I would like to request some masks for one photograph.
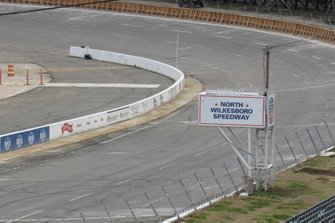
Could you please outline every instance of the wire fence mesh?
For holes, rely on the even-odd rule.
[[[105,211],[104,217],[100,219],[103,222],[170,222],[202,208],[208,206],[217,201],[232,195],[237,192],[247,192],[254,183],[252,178],[247,178],[246,173],[237,158],[235,162],[224,163],[220,166],[205,168],[198,172],[181,177],[154,189],[155,190],[145,191],[141,194],[135,197],[126,198],[124,202],[128,211],[124,212],[122,216],[113,214],[117,212],[108,208],[108,204],[102,204]],[[334,147],[334,139],[332,134],[334,126],[330,125],[325,121],[314,127],[306,128],[295,131],[291,134],[283,137],[278,140],[275,149],[277,155],[275,161],[275,167],[273,171],[276,173],[286,170],[310,158],[317,156]],[[335,217],[334,215],[335,197],[333,197],[321,202],[313,207],[286,221],[288,222],[334,222]],[[90,222],[89,218],[85,218],[86,213],[82,212],[80,217],[82,222]],[[263,172],[263,174],[272,174]]]

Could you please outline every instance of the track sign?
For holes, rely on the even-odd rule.
[[[199,94],[198,107],[198,125],[203,126],[216,126],[239,127],[243,127],[264,128],[265,124],[264,100],[264,96],[244,95],[242,94],[238,95],[224,95],[208,94],[206,92]]]
[[[274,125],[275,117],[275,96],[276,95],[272,94],[270,96],[269,94],[268,101],[268,127],[270,127]]]

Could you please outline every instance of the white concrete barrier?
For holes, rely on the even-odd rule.
[[[54,123],[47,125],[11,133],[0,135],[0,153],[19,149],[42,143],[51,140],[76,134],[86,131],[96,129],[130,119],[139,116],[169,101],[181,92],[184,87],[185,82],[183,72],[169,65],[153,60],[140,57],[117,53],[79,47],[70,47],[70,56],[84,58],[85,54],[89,54],[91,58],[96,60],[116,63],[125,65],[134,66],[164,75],[175,80],[175,83],[163,91],[152,96],[131,104],[117,108],[85,116]]]
[[[86,116],[68,120],[56,123],[50,124],[50,140],[68,136],[90,130],[99,128],[136,117],[145,113],[173,99],[184,87],[184,74],[179,70],[169,65],[153,60],[135,56],[112,52],[102,51],[94,49],[90,49],[83,47],[70,47],[70,56],[83,58],[88,54],[92,59],[100,61],[111,62],[126,65],[133,66],[158,73],[168,77],[174,79],[175,83],[163,91],[152,96],[131,104],[110,110]]]

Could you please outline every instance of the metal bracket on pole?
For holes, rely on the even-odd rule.
[[[232,141],[231,140],[222,129],[223,128],[219,127],[218,128],[221,134],[230,144],[235,153],[236,153],[243,163],[248,169],[252,169],[248,164],[247,162],[237,149],[234,145]]]
[[[249,155],[247,156],[250,156],[255,162],[255,159],[252,154],[253,153],[249,152],[245,145],[243,143],[236,134],[229,126],[228,129],[231,133],[237,140],[241,146],[242,146],[244,150],[243,151]],[[248,128],[248,131],[250,131],[250,128]],[[250,166],[250,163],[249,164]]]

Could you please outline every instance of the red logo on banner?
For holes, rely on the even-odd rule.
[[[61,129],[62,133],[62,136],[66,130],[68,132],[71,133],[73,130],[73,124],[69,125],[71,124],[65,123],[64,124]]]

